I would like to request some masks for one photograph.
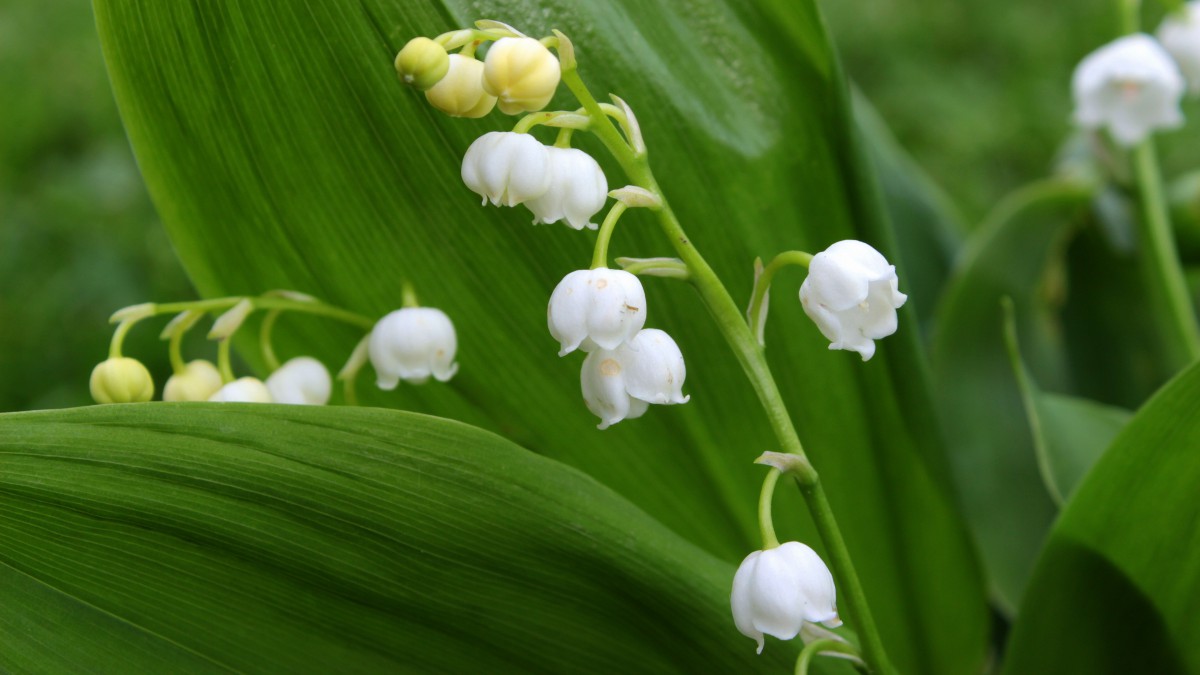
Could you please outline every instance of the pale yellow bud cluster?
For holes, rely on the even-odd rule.
[[[149,401],[154,396],[155,387],[152,377],[144,365],[136,359],[124,357],[114,357],[101,362],[92,371],[89,384],[93,399],[99,403],[125,403]]]

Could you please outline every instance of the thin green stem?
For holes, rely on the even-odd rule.
[[[139,320],[137,318],[120,322],[114,332],[110,345],[109,358],[120,358],[122,355],[122,348],[125,337],[134,324]]]
[[[402,288],[402,308],[416,308],[420,306],[418,297],[414,287],[409,281],[404,281]],[[369,327],[373,327],[374,323]]]
[[[1132,34],[1140,31],[1140,16],[1141,0],[1119,0],[1119,7],[1122,31],[1125,34]]]
[[[783,472],[772,467],[765,478],[760,494],[758,509],[759,523],[763,541],[763,550],[779,547],[780,543],[776,535],[773,523],[772,507],[773,497],[776,485]]]
[[[594,250],[591,269],[607,268],[609,243],[618,221],[627,208],[623,202],[616,202],[606,216],[600,228]]]
[[[350,377],[343,380],[343,387],[344,403],[347,405],[354,406],[358,405],[358,399],[356,391],[356,377]]]
[[[1175,370],[1180,370],[1200,358],[1200,330],[1176,248],[1152,138],[1146,138],[1135,149],[1135,170],[1143,214],[1141,221],[1139,256],[1154,313],[1169,361]]]
[[[662,206],[658,213],[660,225],[680,258],[687,264],[692,281],[707,309],[733,351],[760,400],[772,429],[783,451],[804,457],[805,453],[761,348],[740,310],[718,277],[688,238],[650,169],[647,154],[636,154],[614,126],[605,119],[605,114],[580,77],[574,67],[563,69],[562,81],[572,92],[593,119],[590,129],[613,155],[634,184],[661,198]],[[847,591],[845,600],[864,644],[864,660],[874,672],[887,675],[893,672],[843,538],[827,502],[816,471],[795,475],[802,487],[810,512],[825,545],[835,576]]]
[[[801,266],[807,268],[813,257],[810,253],[799,251],[786,251],[777,255],[764,267],[762,273],[756,278],[747,314],[748,324],[757,333],[761,331],[765,301],[774,276],[782,268],[791,265]]]
[[[277,309],[311,314],[336,320],[367,329],[373,328],[375,322],[368,317],[317,301],[303,301],[275,296],[261,296],[249,298],[255,309]],[[202,312],[214,312],[230,308],[245,298],[245,295],[204,300],[154,304],[153,314],[175,313],[191,310]]]
[[[186,369],[186,363],[182,356],[182,341],[185,331],[181,330],[177,330],[170,336],[168,349],[170,360],[174,374],[182,374]]]
[[[260,329],[259,337],[261,353],[268,371],[273,372],[279,368],[280,364],[272,345],[272,335],[274,326],[283,310],[279,309],[271,309],[264,317]]]
[[[834,652],[858,657],[858,652],[850,643],[832,639],[818,639],[806,644],[798,657],[794,671],[795,675],[806,675],[813,659],[822,652]]]
[[[217,367],[222,378],[222,382],[226,384],[232,382],[235,378],[232,370],[231,361],[231,338],[224,338],[218,342],[218,360]]]

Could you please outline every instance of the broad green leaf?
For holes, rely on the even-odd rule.
[[[97,0],[97,19],[117,98],[145,179],[186,268],[204,297],[290,287],[376,317],[398,306],[402,281],[413,280],[424,303],[445,309],[458,326],[461,370],[449,386],[410,387],[372,400],[479,424],[594,476],[697,545],[732,563],[759,546],[753,514],[763,470],[750,461],[775,445],[753,393],[696,296],[683,283],[647,282],[649,323],[676,336],[688,362],[688,405],[659,409],[602,433],[580,402],[577,355],[560,360],[545,327],[545,303],[559,278],[589,263],[593,235],[556,227],[531,228],[525,209],[484,208],[459,180],[460,157],[475,136],[514,124],[497,113],[478,122],[445,118],[397,83],[391,60],[404,41],[494,17],[539,35],[558,27],[574,39],[582,76],[598,94],[614,90],[635,109],[650,149],[651,163],[693,241],[743,304],[750,293],[753,259],[796,247],[817,251],[845,237],[863,238],[887,253],[895,251],[869,167],[859,147],[837,63],[812,2],[594,3],[561,1],[316,3],[300,7],[231,0],[194,5]],[[807,447],[821,472],[894,660],[906,672],[961,672],[977,668],[985,648],[987,617],[973,550],[955,508],[944,451],[936,430],[912,309],[870,364],[849,353],[831,353],[796,301],[799,274],[778,278],[767,336],[768,352]],[[358,336],[320,323],[284,320],[277,331],[281,356],[309,352],[334,365],[346,357]],[[645,257],[673,252],[649,214],[634,212],[623,219],[610,253]],[[794,494],[785,494],[778,519],[786,537],[819,543]],[[601,158],[613,188],[623,184],[615,166]],[[601,156],[598,144],[577,133],[578,146]],[[575,107],[562,91],[553,105]]]
[[[372,409],[270,406],[146,404],[0,416],[0,655],[4,672],[601,672],[777,672],[788,668],[796,646],[773,641],[761,658],[732,624],[727,603],[733,568],[685,542],[595,480],[471,426],[421,415]]]
[[[1091,187],[1068,179],[1055,179],[1026,188],[998,207],[991,219],[970,240],[943,301],[934,333],[933,369],[937,395],[965,510],[982,551],[997,601],[1011,613],[1057,509],[1043,487],[1020,391],[1004,344],[1004,320],[999,299],[1012,297],[1024,358],[1046,387],[1059,389],[1066,378],[1051,307],[1061,301],[1061,258],[1069,233],[1087,209],[1092,193]]]
[[[1200,445],[1200,418],[1195,413],[1200,394],[1200,366],[1194,366],[1174,380],[1139,411],[1079,487],[1059,518],[1031,579],[1007,653],[1005,672],[1010,674],[1067,672],[1106,673],[1193,673],[1200,670],[1200,555],[1200,510],[1196,498],[1200,469],[1196,453]]]
[[[1056,504],[1061,505],[1071,494],[1084,475],[1099,458],[1132,416],[1128,410],[1101,404],[1082,398],[1042,391],[1021,360],[1011,303],[1005,302],[1005,330],[1006,344],[1028,421],[1041,476],[1048,492]]]

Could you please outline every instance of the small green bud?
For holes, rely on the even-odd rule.
[[[98,403],[123,403],[148,401],[153,397],[155,389],[153,379],[145,366],[135,359],[124,357],[115,357],[103,361],[93,369],[90,379],[90,389],[93,399]]]
[[[411,39],[396,56],[395,67],[401,80],[406,84],[425,92],[438,83],[447,73],[450,63],[446,48],[425,36]]]

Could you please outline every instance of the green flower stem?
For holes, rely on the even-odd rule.
[[[1164,339],[1168,357],[1177,371],[1200,359],[1200,330],[1176,249],[1152,138],[1146,138],[1134,149],[1135,171],[1143,213],[1140,232],[1139,255],[1159,330]]]
[[[402,287],[402,308],[416,308],[420,306],[418,297],[412,284],[406,281]],[[373,322],[367,329],[371,329],[375,326]]]
[[[272,344],[271,336],[275,324],[283,310],[279,309],[272,309],[265,315],[261,325],[259,336],[260,342],[260,351],[262,355],[268,371],[273,372],[280,367],[280,363],[274,350]]]
[[[765,478],[760,494],[758,509],[759,524],[763,540],[763,550],[777,547],[780,545],[773,526],[772,505],[775,488],[782,473],[778,468],[771,468]]]
[[[170,360],[174,374],[182,374],[186,369],[186,363],[183,358],[181,348],[183,336],[186,331],[178,330],[171,334],[168,348]]]
[[[114,332],[110,345],[109,358],[120,358],[122,355],[122,348],[125,337],[134,324],[139,320],[137,319],[128,319],[120,322]]]
[[[786,251],[777,255],[764,269],[756,280],[747,312],[748,323],[756,332],[762,321],[765,300],[774,276],[782,268],[791,265],[801,266],[807,268],[814,255],[801,251]]]
[[[805,457],[804,451],[762,349],[738,307],[718,277],[688,238],[650,169],[647,153],[635,153],[617,129],[605,119],[605,114],[580,77],[575,67],[563,69],[562,81],[572,92],[593,119],[590,129],[614,156],[632,182],[661,198],[662,207],[657,211],[661,227],[679,256],[687,265],[693,282],[710,314],[730,346],[756,392],[783,451]],[[796,477],[822,539],[863,643],[864,660],[873,672],[890,675],[894,670],[888,659],[851,559],[816,472],[811,470]]]
[[[301,301],[275,296],[250,297],[254,309],[276,309],[306,313],[336,320],[370,330],[374,325],[374,321],[362,315],[316,301]],[[237,296],[197,301],[155,304],[152,314],[176,313],[189,310],[204,312],[215,312],[231,308],[246,297]]]
[[[217,366],[224,385],[235,380],[231,365],[231,357],[230,353],[231,345],[231,338],[224,338],[219,341],[218,348],[218,361]]]
[[[795,675],[807,675],[809,667],[813,659],[821,652],[835,652],[854,656],[858,656],[858,653],[851,644],[833,639],[819,639],[806,644],[798,657],[794,671]]]
[[[606,216],[599,230],[592,261],[591,269],[606,268],[608,260],[608,250],[610,241],[618,221],[627,208],[623,202],[616,202]]]

